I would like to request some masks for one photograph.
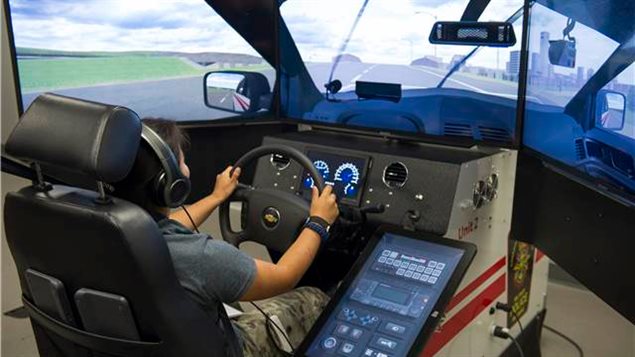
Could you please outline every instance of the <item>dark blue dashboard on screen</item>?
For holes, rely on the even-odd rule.
[[[326,184],[333,186],[334,192],[339,199],[345,202],[358,204],[360,196],[359,192],[363,189],[368,161],[368,157],[355,157],[348,155],[340,155],[316,150],[308,151],[307,155],[313,163],[322,176]],[[314,184],[313,180],[305,169],[302,178],[302,190],[305,195],[310,195],[310,189]]]
[[[381,238],[354,279],[306,350],[305,355],[310,356],[336,355],[374,357],[401,356],[406,355],[416,340],[440,297],[454,273],[465,252],[461,249],[440,244],[410,238],[386,232]]]

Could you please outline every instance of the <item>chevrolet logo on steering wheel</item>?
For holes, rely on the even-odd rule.
[[[276,208],[272,207],[267,207],[263,212],[262,217],[262,221],[263,223],[266,228],[271,229],[275,228],[278,224],[281,218],[280,213]]]

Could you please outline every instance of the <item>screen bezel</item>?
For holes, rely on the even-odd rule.
[[[395,226],[381,226],[376,231],[338,288],[336,292],[296,351],[295,355],[306,356],[307,351],[329,320],[333,312],[352,284],[379,242],[386,233],[401,236],[406,239],[419,240],[463,250],[464,253],[453,272],[446,286],[442,291],[407,354],[409,356],[415,356],[419,355],[441,319],[446,307],[455,293],[467,271],[477,251],[476,245],[467,242],[446,238],[428,233],[411,231]]]
[[[360,169],[360,179],[362,182],[359,186],[358,194],[356,198],[338,197],[338,202],[347,205],[359,206],[364,191],[366,187],[367,180],[367,176],[371,159],[369,156],[361,156],[354,154],[349,155],[340,151],[325,150],[324,148],[309,146],[304,150],[304,154],[310,159],[313,165],[313,160],[309,155],[309,153],[325,153],[329,155],[351,157],[355,159],[363,160],[363,165]],[[303,183],[306,171],[303,167],[299,176],[298,191],[299,195],[305,195],[308,189],[304,187]]]

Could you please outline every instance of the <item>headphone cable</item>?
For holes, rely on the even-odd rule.
[[[279,326],[257,305],[254,302],[250,301],[250,304],[254,306],[262,315],[264,315],[266,321],[272,325],[279,331],[280,331],[282,335],[290,347],[293,354],[294,350],[293,345],[287,336],[286,332]],[[183,204],[181,207],[188,217],[193,227],[195,232],[200,234],[200,232],[192,217]],[[273,341],[275,346],[282,352],[286,352],[279,347],[275,341]]]
[[[198,229],[198,228],[189,212],[187,210],[185,206],[186,205],[181,205],[181,207],[188,217],[193,227],[195,232],[200,234],[200,232]]]
[[[266,322],[270,323],[272,325],[280,332],[281,332],[282,336],[286,341],[291,349],[291,355],[295,353],[295,349],[294,349],[293,345],[288,337],[286,332],[279,325],[275,323],[265,311],[252,301],[248,302],[255,307],[265,318]],[[277,348],[282,352],[286,352],[279,347],[275,340],[269,335],[270,340],[271,338],[276,348]]]

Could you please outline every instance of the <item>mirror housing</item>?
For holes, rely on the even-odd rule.
[[[268,79],[262,74],[257,72],[237,71],[213,71],[205,74],[203,79],[204,89],[204,101],[206,106],[212,108],[234,113],[253,113],[263,109],[268,109],[271,103],[271,90]]]
[[[596,104],[595,117],[596,126],[608,130],[615,131],[619,131],[623,129],[625,123],[626,101],[626,96],[622,93],[605,90],[600,90],[596,96]]]
[[[513,46],[516,42],[516,38],[513,26],[510,22],[469,22],[465,21],[451,22],[436,22],[433,26],[429,38],[429,42],[433,44],[465,45],[476,46],[507,47]]]
[[[550,64],[570,68],[574,68],[576,61],[576,42],[573,40],[557,40],[555,41],[549,41],[549,49],[548,53]]]

